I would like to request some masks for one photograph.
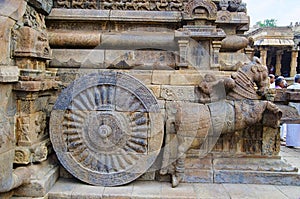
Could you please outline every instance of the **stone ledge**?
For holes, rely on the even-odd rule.
[[[181,12],[175,11],[162,12],[158,11],[137,11],[129,10],[125,11],[119,10],[95,10],[73,9],[68,9],[54,8],[50,14],[47,18],[50,20],[57,20],[55,19],[64,20],[70,20],[93,21],[101,21],[105,20],[116,21],[126,21],[145,22],[149,21],[154,22],[164,22],[168,23],[175,22],[179,23],[182,19]]]
[[[57,89],[59,86],[59,82],[58,82],[51,80],[45,80],[41,81],[20,81],[14,86],[13,90],[22,91],[43,91],[53,89]]]
[[[17,82],[19,78],[19,70],[17,66],[0,66],[0,82],[8,82],[6,83],[13,82]]]
[[[160,11],[132,11],[130,10],[126,11],[116,10],[112,10],[111,13],[110,18],[111,20],[124,21],[133,21],[131,20],[145,22],[147,21],[164,22],[170,23],[173,22],[180,22],[182,19],[181,12],[175,11],[162,12]]]
[[[287,185],[300,186],[300,175],[295,172],[269,172],[249,171],[245,171],[225,170],[215,170],[214,175],[214,183],[232,183],[253,184],[264,184],[283,185]]]

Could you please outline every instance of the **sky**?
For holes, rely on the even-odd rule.
[[[256,24],[256,22],[261,21],[263,22],[266,19],[276,19],[277,21],[277,26],[286,26],[290,25],[290,22],[294,22],[292,23],[295,24],[295,22],[300,22],[300,1],[298,0],[243,0],[243,2],[247,3],[247,10],[248,14],[250,17],[250,26],[252,26]]]

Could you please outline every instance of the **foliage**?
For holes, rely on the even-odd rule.
[[[276,27],[277,25],[276,26],[277,20],[275,19],[266,19],[262,22],[260,21],[256,22],[256,25],[259,27]]]

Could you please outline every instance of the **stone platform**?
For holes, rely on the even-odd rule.
[[[182,183],[176,188],[171,188],[171,184],[167,182],[147,181],[136,181],[125,186],[113,187],[107,187],[91,186],[74,179],[66,179],[60,178],[48,194],[48,199],[93,198],[170,198],[232,198],[250,198],[295,199],[300,199],[300,186],[265,185],[259,184],[235,184],[223,183],[219,184],[205,183]],[[280,154],[287,162],[300,169],[300,148],[289,148],[282,146]]]
[[[300,186],[280,186],[270,185],[248,184],[222,184],[182,183],[176,188],[171,188],[170,183],[164,182],[148,181],[136,181],[125,186],[113,187],[100,187],[83,184],[74,179],[60,179],[48,194],[48,199],[75,199],[90,198],[88,199],[101,198],[141,198],[168,198],[172,199],[179,198],[222,198],[226,199],[241,198],[256,198],[289,199],[299,199],[300,195]]]

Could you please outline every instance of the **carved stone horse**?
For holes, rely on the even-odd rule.
[[[172,178],[172,187],[176,187],[183,178],[186,153],[191,148],[200,146],[200,155],[205,155],[210,152],[220,135],[224,133],[228,133],[238,131],[259,123],[266,126],[277,128],[279,120],[282,114],[278,107],[274,104],[268,101],[263,100],[259,100],[265,93],[268,86],[268,77],[267,68],[261,65],[256,57],[251,63],[244,66],[230,78],[222,80],[227,91],[226,99],[221,100],[205,104],[185,102],[174,102],[176,111],[174,118],[167,120],[167,129],[173,129],[169,127],[174,126],[176,138],[171,141],[170,136],[170,132],[167,132],[166,141],[161,174],[171,174]],[[176,143],[177,152],[175,158],[170,158],[170,151],[174,151],[174,143]],[[263,119],[267,114],[269,119]]]

